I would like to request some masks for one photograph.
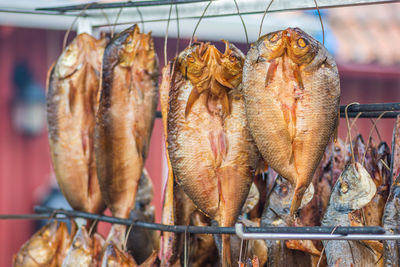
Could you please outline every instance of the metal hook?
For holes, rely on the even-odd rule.
[[[117,23],[122,12],[123,7],[121,7],[116,17],[113,28],[111,34],[111,38],[113,38]]]
[[[88,8],[94,3],[96,2],[91,2],[93,3],[90,3],[84,7],[81,11],[75,18],[68,29],[64,36],[63,42],[63,46],[62,50],[64,50],[65,49],[67,40],[71,30],[72,30],[72,28],[77,21],[79,17],[83,15],[83,14],[86,10]]]
[[[167,57],[167,49],[168,33],[170,21],[172,10],[172,3],[170,6],[168,19],[167,24],[165,37],[164,42],[164,65],[168,64],[167,63],[168,58]],[[171,4],[172,2],[172,0],[171,0]]]
[[[325,42],[325,34],[324,27],[322,19],[320,12],[319,7],[317,3],[317,0],[314,0],[316,7],[319,17],[321,25],[322,31],[323,42],[322,42],[324,46]]]
[[[142,31],[144,34],[145,31],[144,20],[141,12],[139,8],[140,7],[136,7],[136,9],[140,17],[141,22],[142,26]]]
[[[213,0],[210,0],[206,7],[205,8],[203,12],[196,25],[190,40],[190,44],[189,45],[193,44],[192,43],[192,41],[199,25],[205,14],[207,10],[211,4]]]
[[[175,4],[176,21],[177,25],[177,39],[176,52],[176,56],[178,56],[180,43],[180,28],[179,19],[178,6],[179,5]]]
[[[246,26],[242,16],[240,12],[239,7],[237,1],[238,0],[234,0],[235,5],[239,16],[243,26],[246,38],[246,44],[247,44],[246,48],[248,49],[249,42],[248,39],[248,35]]]
[[[348,115],[348,111],[347,111],[349,106],[356,104],[359,105],[359,103],[358,102],[354,102],[349,104],[345,107],[345,115],[348,131],[349,136],[350,140],[350,145],[352,156],[352,163],[355,164],[355,159],[353,147],[352,140],[351,132],[351,128],[349,122]]]
[[[269,4],[265,10],[263,14],[263,15],[260,26],[258,38],[260,38],[262,30],[263,23],[267,12],[272,4],[274,0],[271,0],[269,3]]]

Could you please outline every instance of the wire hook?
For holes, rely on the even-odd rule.
[[[213,0],[210,0],[208,4],[206,6],[203,12],[196,25],[190,40],[189,47],[192,43],[192,41],[199,25],[205,14],[207,10],[211,4]]]
[[[267,12],[272,4],[274,0],[271,0],[268,5],[263,14],[263,16],[261,22],[259,31],[258,38],[260,38],[262,30],[263,23]]]
[[[317,5],[317,0],[314,0],[316,7],[319,17],[321,25],[322,31],[322,42],[324,46],[325,43],[325,34],[324,27],[321,14],[319,8],[318,3]]]

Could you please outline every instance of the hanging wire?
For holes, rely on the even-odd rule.
[[[207,10],[211,4],[213,0],[210,0],[208,4],[206,6],[204,10],[195,27],[193,33],[191,37],[189,46],[191,45],[196,32],[199,25],[205,14]]]
[[[365,162],[366,155],[370,141],[370,139],[372,135],[373,131],[376,126],[377,123],[387,111],[384,112],[374,121],[373,126],[372,126],[370,131],[369,134],[366,146],[365,148],[366,148],[364,152],[362,160],[361,165],[364,166],[364,162]]]
[[[179,19],[178,4],[175,4],[176,21],[177,25],[177,38],[176,51],[175,56],[178,56],[180,43],[180,28]]]
[[[319,17],[321,25],[322,31],[323,42],[322,42],[324,46],[325,42],[325,34],[324,27],[322,19],[320,12],[319,7],[317,3],[317,0],[314,0],[316,7]]]
[[[110,21],[108,16],[105,12],[103,8],[101,10],[102,14],[106,20],[109,28],[110,30],[111,35],[113,36],[113,27]]]
[[[271,0],[268,5],[263,14],[261,22],[259,31],[258,38],[260,38],[262,30],[263,23],[267,12],[272,4],[274,0]]]
[[[139,15],[141,23],[142,23],[142,32],[145,32],[145,28],[144,21],[142,14],[139,8],[140,7],[136,7],[136,9]]]
[[[349,123],[349,119],[348,116],[347,111],[349,107],[349,106],[357,104],[358,106],[359,104],[358,102],[354,102],[349,104],[345,107],[345,114],[346,120],[348,131],[348,132],[350,139],[350,145],[352,157],[352,163],[355,164],[355,159],[353,147],[352,140],[351,132],[351,128]]]
[[[167,49],[168,33],[170,21],[172,10],[172,3],[170,6],[168,18],[166,29],[166,31],[164,41],[164,65],[166,65],[168,61],[166,60],[168,60],[167,55]]]
[[[114,36],[115,31],[117,23],[122,12],[123,8],[122,6],[121,8],[120,8],[115,20],[111,34],[111,38],[115,37]]]
[[[71,31],[73,26],[74,26],[77,21],[79,17],[81,17],[86,10],[86,9],[90,7],[94,2],[87,4],[74,19],[67,31],[65,35],[64,34],[63,45],[62,50],[64,51],[68,37]]]
[[[234,0],[235,5],[239,16],[242,23],[246,38],[246,46],[248,50],[249,41],[248,38],[248,34],[246,26],[242,16],[240,12],[239,6],[238,5],[237,0]]]

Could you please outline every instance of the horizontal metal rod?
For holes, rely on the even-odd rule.
[[[39,206],[35,208],[35,212],[40,213],[62,215],[75,218],[76,217],[89,219],[124,225],[134,225],[134,227],[178,233],[207,234],[235,234],[235,227],[221,227],[211,226],[201,227],[197,226],[167,225],[136,221],[108,216],[100,215],[70,210],[56,209]],[[335,234],[381,234],[386,232],[382,227],[333,227],[335,226],[328,227],[323,227],[250,227],[246,228],[246,231],[253,234],[262,233],[285,234],[289,233],[294,234],[327,234],[332,233],[333,229]]]
[[[52,215],[51,214],[47,214],[43,213],[45,214],[0,214],[0,220],[13,220],[20,219],[37,220],[48,219],[52,217]]]
[[[56,14],[53,12],[44,11],[25,9],[20,9],[4,8],[0,8],[0,13],[8,13],[25,14],[44,15],[52,15],[50,16],[58,15],[75,17],[78,15],[72,14]],[[87,15],[83,14],[79,16],[85,17]]]
[[[361,112],[361,115],[358,117],[361,118],[378,118],[384,111],[380,112]],[[400,112],[388,112],[384,114],[383,114],[382,118],[397,118],[398,115],[400,115]],[[360,112],[348,112],[348,116],[349,118],[353,118],[357,116]],[[340,116],[341,118],[345,118],[345,113],[341,111]]]
[[[359,118],[378,118],[384,111],[380,112],[362,112]],[[396,112],[388,112],[383,115],[382,118],[396,118],[399,114],[400,116],[400,111]],[[353,118],[357,116],[360,112],[348,112],[348,116],[349,118]],[[156,111],[156,118],[162,118],[162,116],[161,111]],[[340,113],[340,117],[345,119],[345,115],[344,111]]]
[[[89,10],[90,9],[104,9],[117,8],[138,7],[159,6],[163,5],[180,4],[185,4],[203,2],[209,2],[209,0],[156,0],[152,1],[128,1],[124,2],[106,3],[93,3],[87,8],[88,4],[83,4],[66,6],[58,7],[52,7],[38,8],[35,10],[50,11],[64,12],[71,11],[79,11],[85,9]]]
[[[51,11],[57,12],[61,12],[79,11],[85,9],[102,9],[134,7],[139,7],[158,6],[176,4],[186,4],[202,2],[208,2],[211,0],[157,0],[153,1],[129,1],[125,2],[105,3],[93,3],[88,8],[88,4],[82,4],[66,6],[37,8],[36,10]],[[377,4],[392,3],[397,2],[393,0],[369,1],[350,1],[337,1],[337,3],[329,3],[325,5],[321,4],[319,5],[319,9],[340,7],[347,6],[355,6]],[[315,6],[310,7],[300,4],[296,7],[284,8],[280,8],[272,9],[268,12],[290,11],[299,10],[305,10],[316,9]],[[297,1],[300,3],[302,1]]]
[[[243,232],[243,224],[236,224],[235,227],[236,235],[240,238],[246,240],[254,239],[277,240],[400,240],[400,235],[396,234],[334,234],[308,233],[257,233]]]
[[[358,104],[360,105],[355,104],[348,107],[347,111],[350,112],[367,112],[386,111],[400,111],[400,103],[396,102],[398,103],[384,103],[364,104]],[[340,108],[340,112],[343,113],[345,112],[346,105],[341,105]]]

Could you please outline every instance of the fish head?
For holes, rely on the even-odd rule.
[[[370,202],[374,196],[376,192],[376,187],[374,182],[371,177],[367,171],[360,163],[356,162],[356,163],[347,165],[340,176],[335,185],[332,191],[329,205],[333,205],[336,210],[342,212],[348,212],[362,208]]]
[[[298,28],[288,28],[282,32],[282,37],[284,40],[286,45],[288,57],[289,56],[293,62],[299,65],[308,64],[314,59],[317,54],[319,49],[319,45],[315,39],[310,36],[302,30]]]
[[[120,45],[120,49],[118,50],[119,56],[119,65],[123,67],[136,67],[152,71],[154,68],[154,60],[155,54],[153,41],[151,37],[151,33],[146,34],[140,32],[139,26],[135,25],[131,28],[130,28],[123,32],[119,36],[115,37],[121,39]]]
[[[272,32],[260,37],[258,41],[252,45],[252,49],[257,49],[258,51],[257,55],[262,59],[269,61],[282,56],[284,53],[286,48],[285,35],[285,31],[275,31],[277,32]]]
[[[105,247],[103,257],[101,265],[103,267],[116,267],[120,267],[137,266],[137,265],[133,258],[127,253],[125,253],[116,247],[113,243],[114,242],[110,242],[105,245]]]
[[[192,46],[180,53],[178,57],[178,62],[180,71],[182,75],[191,81],[193,85],[199,85],[202,80],[203,73],[205,73],[207,66],[207,64],[204,59],[203,55],[202,55],[209,45],[208,43],[194,43]],[[201,92],[207,89],[205,86],[199,86],[198,91]]]
[[[221,84],[228,88],[232,89],[237,87],[242,81],[242,73],[244,62],[244,56],[242,52],[237,48],[231,44],[227,41],[223,40],[225,44],[225,50],[224,54],[219,53],[221,54],[220,61],[220,67],[215,70],[214,75],[217,81]]]
[[[78,261],[87,262],[91,262],[93,256],[92,241],[84,226],[82,226],[78,231],[75,236],[73,240],[67,256],[66,258],[68,262],[80,262]]]
[[[34,266],[37,264],[41,264],[50,266],[55,259],[55,255],[59,244],[61,231],[60,226],[58,222],[54,220],[48,224],[43,227],[30,238],[23,246],[14,259],[14,266]]]

